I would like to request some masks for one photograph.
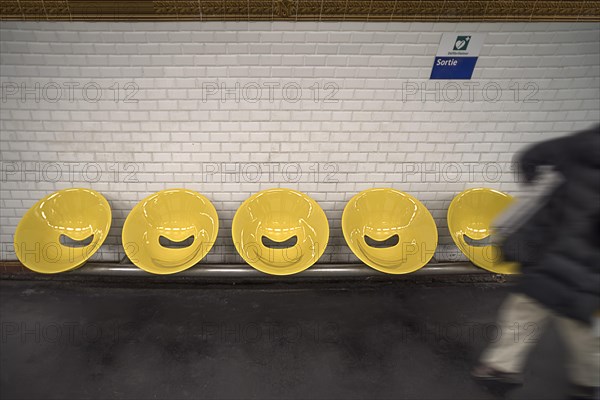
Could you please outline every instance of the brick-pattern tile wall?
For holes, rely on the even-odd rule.
[[[326,211],[331,225],[330,245],[320,262],[356,262],[342,239],[340,220],[344,205],[356,192],[373,187],[392,187],[414,194],[431,210],[441,235],[437,259],[455,259],[457,252],[448,233],[445,214],[452,197],[466,188],[484,186],[518,194],[520,189],[512,170],[513,155],[528,144],[588,127],[600,119],[600,30],[597,23],[334,23],[228,22],[94,23],[2,22],[0,56],[1,104],[1,198],[0,237],[2,259],[15,259],[12,243],[15,227],[25,211],[46,194],[67,187],[90,187],[104,194],[114,210],[111,235],[95,259],[121,260],[120,232],[127,214],[137,202],[155,191],[181,186],[201,192],[214,202],[222,223],[218,241],[206,262],[240,262],[230,239],[231,218],[242,201],[257,190],[281,186],[301,190],[316,199]],[[471,81],[432,81],[428,79],[442,32],[486,32],[483,49]]]

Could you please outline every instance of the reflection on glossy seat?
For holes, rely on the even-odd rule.
[[[489,244],[492,221],[514,200],[511,196],[493,189],[481,188],[467,190],[457,195],[449,205],[447,220],[450,233],[454,241],[461,251],[476,265],[490,271],[505,274],[510,274],[518,272],[518,264],[503,262],[501,258],[500,248]]]
[[[286,275],[298,273],[308,268],[316,262],[323,253],[327,245],[329,237],[329,226],[325,213],[315,201],[304,193],[288,189],[279,188],[262,191],[251,196],[238,209],[234,217],[232,227],[232,235],[234,243],[238,252],[246,262],[256,269],[269,274],[278,275]]]
[[[216,239],[218,231],[218,216],[216,210],[210,201],[205,197],[196,192],[185,189],[170,189],[155,193],[138,203],[130,213],[127,218],[124,225],[122,235],[123,246],[128,257],[136,266],[148,272],[156,274],[171,274],[179,272],[191,267],[200,261],[211,249]]]
[[[71,188],[52,193],[39,201],[30,209],[26,213],[18,224],[14,238],[14,244],[17,257],[25,267],[37,272],[50,274],[64,272],[81,266],[98,250],[106,238],[111,225],[111,209],[105,198],[99,193],[90,189],[76,188]]]
[[[409,194],[391,188],[378,188],[363,191],[354,196],[345,207],[342,217],[342,228],[344,237],[349,247],[358,258],[370,267],[389,274],[402,274],[412,272],[427,264],[434,254],[437,244],[438,235],[434,220],[427,208],[418,200]]]

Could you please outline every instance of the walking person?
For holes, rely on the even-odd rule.
[[[597,399],[600,383],[600,336],[597,325],[600,313],[600,124],[591,129],[534,145],[519,156],[519,166],[526,182],[534,182],[541,166],[549,166],[561,174],[564,180],[549,195],[547,203],[522,226],[506,239],[502,247],[505,260],[520,262],[521,274],[514,292],[506,299],[499,312],[498,323],[503,335],[485,350],[472,374],[476,379],[513,385],[522,383],[521,375],[527,354],[536,341],[522,333],[540,332],[550,320],[555,323],[568,348],[568,370],[572,399]],[[520,331],[522,335],[513,335],[515,329]]]

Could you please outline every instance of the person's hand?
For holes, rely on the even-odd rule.
[[[529,163],[521,163],[520,166],[522,174],[526,183],[531,183],[535,178],[537,174],[537,167],[535,164]]]
[[[520,171],[526,183],[531,183],[535,178],[537,174],[537,164],[532,161],[528,155],[528,152],[525,152],[520,158],[518,162]]]

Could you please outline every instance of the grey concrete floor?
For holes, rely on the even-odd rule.
[[[0,280],[1,315],[0,394],[1,399],[24,398],[84,399],[88,398],[185,399],[492,399],[496,396],[472,381],[468,371],[485,345],[495,335],[494,321],[497,308],[508,292],[505,284],[435,284],[402,282],[371,284],[296,284],[283,287],[266,286],[219,287],[190,284],[135,286]],[[540,338],[525,371],[526,385],[504,395],[509,399],[564,399],[566,390],[563,346],[552,329]]]

